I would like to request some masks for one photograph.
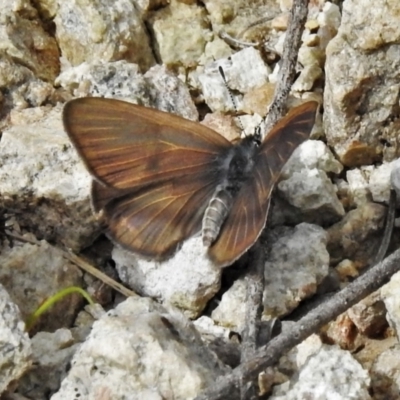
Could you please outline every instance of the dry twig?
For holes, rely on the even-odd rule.
[[[288,29],[286,35],[282,56],[282,63],[273,100],[271,104],[265,124],[265,132],[269,132],[279,119],[283,116],[287,99],[292,85],[294,81],[296,62],[297,64],[298,53],[301,43],[301,39],[308,12],[308,0],[294,0],[292,8],[290,13]]]

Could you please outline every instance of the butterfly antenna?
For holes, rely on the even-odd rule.
[[[237,105],[231,90],[228,86],[224,71],[223,72],[223,68],[220,66],[219,65],[218,69],[221,76],[224,82],[226,88],[229,94],[236,114],[238,114],[238,112]],[[244,129],[241,119],[238,117],[239,124],[242,131],[246,136]]]

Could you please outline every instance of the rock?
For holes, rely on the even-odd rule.
[[[76,344],[69,329],[59,329],[53,333],[45,332],[39,332],[32,338],[33,362],[33,367],[21,380],[18,389],[19,393],[29,393],[30,397],[36,400],[45,400],[51,395],[58,391],[62,380],[65,376],[69,368],[69,364],[73,355],[79,349],[79,344]]]
[[[305,66],[303,70],[301,71],[300,75],[296,80],[292,86],[292,91],[299,92],[311,91],[316,81],[322,77],[323,73],[322,68],[316,63],[311,65]]]
[[[303,223],[293,228],[277,228],[273,230],[267,239],[267,243],[270,249],[265,265],[265,286],[263,303],[264,307],[263,318],[268,319],[285,315],[291,311],[304,299],[316,293],[317,286],[328,273],[329,261],[329,255],[326,249],[327,234],[320,226]]]
[[[147,32],[140,13],[129,0],[116,0],[112,7],[98,0],[89,0],[85,2],[74,0],[67,2],[60,2],[54,19],[57,40],[64,58],[71,66],[76,66],[84,62],[89,62],[98,60],[109,61],[125,60],[139,65],[143,72],[155,64]]]
[[[315,168],[323,171],[327,173],[333,173],[337,175],[341,173],[344,167],[340,163],[334,156],[331,151],[326,145],[325,143],[319,140],[308,140],[301,144],[293,153],[291,157],[282,170],[282,178],[286,178],[295,172],[304,169],[313,169]]]
[[[0,255],[0,263],[2,267],[0,271],[0,281],[8,290],[12,299],[19,307],[24,320],[28,319],[44,301],[64,288],[81,285],[81,274],[78,268],[65,259],[60,250],[43,241],[38,245],[28,243],[22,244],[15,243],[13,247],[4,247]],[[38,320],[34,326],[34,330],[42,329],[50,331],[69,325],[73,322],[77,309],[81,304],[82,298],[76,294],[70,294],[50,307]]]
[[[212,33],[209,29],[205,9],[195,4],[187,4],[174,0],[167,6],[152,13],[147,22],[155,41],[154,46],[157,57],[163,64],[171,67],[176,66],[193,67],[197,65],[202,54],[203,54],[207,42],[211,41]]]
[[[326,172],[339,174],[342,168],[341,164],[336,161],[328,148],[322,142],[310,140],[301,145],[295,150],[290,159],[283,169],[282,174],[282,179],[277,186],[279,192],[288,203],[297,208],[305,215],[307,221],[321,223],[335,220],[344,215],[344,209],[338,198],[336,193],[337,189],[328,177]]]
[[[331,400],[337,399],[346,400],[370,400],[371,398],[368,392],[370,381],[367,371],[363,369],[359,363],[353,358],[349,352],[332,346],[323,345],[317,353],[309,357],[296,375],[288,382],[274,388],[273,394],[269,400],[298,400],[306,398],[312,400],[322,399]],[[336,367],[340,364],[340,368]]]
[[[391,185],[390,179],[391,173],[395,165],[396,161],[388,163],[384,163],[375,167],[371,172],[369,179],[369,187],[372,197],[373,201],[378,202],[383,202],[388,203],[390,195]]]
[[[400,3],[395,0],[378,0],[371,8],[369,0],[351,0],[343,3],[343,18],[337,35],[327,46],[326,75],[326,88],[324,98],[324,122],[328,144],[333,147],[341,162],[345,165],[351,167],[370,164],[384,160],[389,162],[400,155],[397,138],[400,123],[394,112],[397,106],[400,74],[400,54],[397,43],[400,39],[400,30],[396,16],[400,11]],[[342,68],[347,65],[345,73]],[[389,146],[384,146],[384,141]]]
[[[247,285],[245,279],[237,279],[233,284],[222,296],[221,300],[218,305],[213,311],[211,315],[212,319],[219,325],[226,327],[241,334],[242,334],[245,327],[246,311],[246,305]]]
[[[367,203],[372,201],[372,197],[368,185],[368,179],[365,175],[365,169],[356,168],[350,170],[346,172],[346,177],[348,184],[347,190],[348,192],[348,198],[351,200],[349,205],[358,206],[362,206]]]
[[[356,326],[352,320],[347,313],[342,313],[344,314],[339,315],[335,320],[330,322],[327,327],[325,327],[321,335],[326,343],[338,345],[341,349],[348,350],[354,350],[357,344],[356,340],[358,335],[358,331]]]
[[[187,88],[182,81],[164,67],[156,65],[143,75],[139,71],[138,65],[122,61],[110,62],[94,61],[90,63],[83,63],[76,67],[69,68],[62,73],[56,81],[75,96],[89,96],[115,98],[146,106],[156,108],[168,112],[173,112],[187,119],[198,120],[198,112]]]
[[[92,397],[102,393],[115,400],[122,400],[128,394],[132,400],[159,398],[192,399],[203,389],[214,383],[215,379],[228,371],[207,348],[202,342],[196,329],[178,313],[170,314],[161,306],[148,299],[130,297],[94,324],[91,334],[75,355],[68,376],[64,380],[59,391],[52,396],[52,400],[70,399],[81,396]]]
[[[89,199],[91,178],[70,142],[62,127],[61,118],[61,107],[50,108],[33,108],[11,113],[11,127],[3,132],[0,144],[0,157],[2,161],[0,168],[0,206],[8,210],[6,218],[15,217],[22,228],[35,232],[38,237],[65,245],[67,247],[77,250],[92,242],[98,233],[98,225],[91,211]]]
[[[36,107],[44,105],[53,95],[55,91],[53,85],[38,78],[34,74],[30,69],[25,66],[21,65],[15,63],[12,58],[4,55],[0,57],[0,91],[1,89],[0,103],[1,107],[0,112],[0,118],[4,118],[12,110],[21,110],[30,106]],[[9,122],[6,118],[5,120],[0,121],[0,126],[4,132],[9,126]]]
[[[210,318],[203,315],[193,322],[197,330],[200,332],[202,339],[207,345],[218,357],[224,364],[234,368],[240,364],[240,345],[239,340],[237,340],[238,335],[233,332],[229,329],[218,325]]]
[[[388,203],[390,195],[391,185],[390,178],[392,170],[395,166],[397,161],[386,163],[376,166],[366,166],[347,171],[347,179],[349,183],[349,191],[354,205],[362,205],[371,200],[377,202],[384,203],[382,202]]]
[[[217,267],[207,258],[201,237],[196,237],[186,241],[178,252],[171,258],[163,262],[149,261],[137,258],[133,254],[115,246],[112,256],[121,280],[139,294],[152,297],[173,305],[182,310],[191,318],[197,317],[200,312],[204,309],[208,301],[213,297],[220,287],[221,268]]]
[[[400,279],[400,273],[396,273],[396,274],[392,276],[388,284],[384,285],[380,290],[381,299],[382,299],[385,305],[387,312],[386,317],[391,327],[394,329],[398,337],[400,333],[400,300],[398,295],[399,291]]]
[[[314,218],[313,222],[321,223],[336,220],[340,217],[344,216],[345,212],[343,206],[337,196],[335,187],[325,172],[318,169],[305,169],[294,173],[290,178],[283,180],[278,184],[278,188],[288,202],[305,213],[308,212]]]
[[[28,0],[8,0],[3,2],[0,11],[0,40],[1,44],[0,57],[6,56],[10,60],[14,60],[16,67],[23,66],[33,73],[36,78],[52,84],[60,70],[60,64],[59,59],[60,55],[58,46],[56,40],[45,31],[42,24],[37,11]]]
[[[355,325],[360,333],[368,337],[373,338],[380,337],[387,328],[388,324],[386,317],[387,311],[384,303],[381,298],[380,292],[375,292],[352,307],[348,311],[348,315]]]
[[[17,382],[20,378],[32,365],[32,351],[30,339],[25,331],[25,326],[21,318],[21,315],[16,305],[12,300],[2,285],[0,285],[0,346],[1,350],[0,355],[0,393],[3,393],[9,386],[12,382]]]
[[[251,90],[265,85],[268,81],[269,68],[263,61],[260,53],[251,47],[236,53],[230,57],[222,60],[215,61],[205,66],[204,71],[198,68],[198,74],[197,78],[203,94],[205,101],[212,111],[218,111],[222,112],[233,111],[237,112],[242,110],[242,96],[236,95],[232,101],[232,94],[228,91],[227,86],[232,90],[243,94]],[[221,75],[219,68],[222,68],[226,83]]]
[[[371,369],[371,388],[374,394],[374,400],[396,400],[399,394],[400,378],[400,346],[397,344],[391,348],[379,354]]]
[[[339,222],[332,226],[328,230],[329,237],[328,244],[328,249],[332,263],[338,263],[344,259],[348,259],[356,263],[359,269],[371,263],[377,251],[381,238],[381,230],[383,226],[386,213],[386,207],[373,203],[367,203],[354,210],[352,210]]]

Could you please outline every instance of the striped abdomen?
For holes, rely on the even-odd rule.
[[[232,193],[228,189],[224,187],[225,188],[217,188],[213,196],[210,201],[208,206],[204,214],[202,222],[202,232],[203,244],[208,247],[211,246],[218,236],[223,223],[225,220],[231,208],[233,202]]]

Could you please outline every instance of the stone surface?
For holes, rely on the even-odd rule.
[[[61,118],[61,107],[52,108],[29,108],[20,112],[13,112],[10,117],[11,127],[3,132],[0,144],[0,157],[2,161],[0,168],[0,205],[8,210],[6,214],[6,218],[15,217],[21,228],[34,231],[37,236],[54,242],[61,243],[67,247],[77,250],[92,242],[98,232],[98,226],[91,211],[89,199],[91,178],[70,142],[62,127]]]
[[[33,362],[33,366],[30,370],[21,380],[18,389],[19,394],[25,393],[36,400],[43,400],[47,399],[59,389],[62,380],[67,373],[72,356],[78,350],[79,344],[76,344],[71,332],[67,329],[59,329],[53,333],[45,332],[38,332],[32,339],[32,347],[33,353],[32,358]]]
[[[349,205],[356,206],[362,206],[367,203],[372,201],[372,197],[368,185],[368,179],[366,175],[365,176],[366,169],[357,168],[346,171],[346,177],[348,185],[346,189],[347,193],[350,203]]]
[[[3,393],[11,383],[16,381],[32,366],[32,352],[31,343],[27,333],[18,308],[11,299],[4,287],[0,284],[0,376],[0,393]]]
[[[62,383],[59,392],[52,396],[52,400],[71,399],[78,396],[92,398],[102,395],[115,400],[125,399],[128,393],[130,399],[192,399],[204,388],[212,384],[217,377],[227,372],[227,368],[218,363],[217,358],[203,344],[198,333],[192,325],[178,313],[170,314],[161,306],[148,299],[130,297],[94,324],[91,333],[74,357],[68,376]]]
[[[86,63],[67,69],[58,78],[56,82],[76,96],[88,96],[116,98],[149,107],[153,107],[168,112],[173,112],[185,118],[193,120],[198,120],[198,112],[191,97],[188,89],[181,80],[163,66],[154,66],[143,75],[140,73],[138,65],[124,61],[109,62],[98,61]]]
[[[13,60],[16,66],[23,66],[28,68],[33,74],[38,79],[52,83],[59,72],[60,68],[60,63],[59,59],[60,55],[56,40],[46,32],[42,25],[37,11],[28,0],[2,0],[0,10],[0,58],[6,57]]]
[[[267,243],[270,249],[265,265],[265,286],[263,302],[264,306],[263,316],[267,319],[284,315],[293,310],[302,300],[316,293],[317,286],[328,273],[329,261],[329,255],[326,249],[327,234],[320,226],[303,223],[293,228],[275,228],[268,237]]]
[[[238,279],[233,284],[222,296],[221,300],[218,305],[213,311],[211,315],[212,319],[218,324],[228,328],[239,333],[243,333],[243,329],[245,328],[246,308],[246,300],[247,286],[244,279]]]
[[[391,178],[390,180],[391,173],[396,164],[397,160],[394,161],[375,166],[366,166],[359,168],[357,168],[347,171],[347,180],[349,184],[349,196],[351,197],[353,205],[362,205],[369,201],[384,203],[388,203],[390,195],[391,183]]]
[[[400,347],[397,343],[396,345],[380,354],[375,361],[371,369],[371,388],[374,394],[374,400],[398,400],[400,389]]]
[[[220,287],[221,268],[217,267],[207,258],[201,237],[195,237],[185,242],[182,247],[172,258],[164,262],[148,261],[136,257],[132,254],[115,246],[112,256],[115,262],[118,273],[121,280],[139,294],[152,297],[171,304],[184,311],[191,318],[196,317],[205,307],[208,301],[213,297]]]
[[[175,66],[194,67],[198,62],[205,49],[206,43],[211,41],[212,36],[207,19],[205,9],[195,4],[187,4],[174,0],[172,0],[168,6],[153,12],[147,22],[155,41],[154,46],[157,57],[163,64],[170,66]]]
[[[384,285],[380,290],[381,299],[382,299],[385,305],[387,311],[387,315],[386,317],[391,327],[394,329],[398,337],[400,334],[400,298],[398,295],[400,288],[400,273],[396,273],[396,274],[392,276],[388,284]]]
[[[383,226],[387,208],[379,204],[371,203],[366,203],[347,213],[345,217],[339,222],[335,224],[328,229],[329,238],[328,243],[328,250],[333,264],[337,263],[345,259],[349,259],[356,263],[358,268],[362,268],[371,263],[377,251],[381,237],[381,230]]]
[[[359,363],[354,359],[348,351],[341,350],[337,347],[324,345],[318,352],[308,358],[297,374],[288,382],[274,388],[273,395],[269,398],[272,400],[301,400],[306,398],[310,400],[318,400],[322,399],[327,400],[371,400],[368,390],[370,381],[367,371],[363,369]],[[340,368],[336,367],[340,364]]]
[[[368,337],[372,338],[381,336],[388,326],[388,323],[386,317],[387,311],[384,302],[382,301],[380,292],[379,291],[372,294],[355,305],[348,310],[348,315],[354,323],[360,333]]]
[[[2,267],[0,271],[0,281],[8,290],[12,299],[19,307],[24,320],[28,319],[44,301],[62,289],[71,286],[79,286],[81,282],[81,274],[77,267],[66,260],[58,249],[42,240],[40,246],[28,243],[23,244],[14,243],[13,247],[3,247],[0,257],[0,263]],[[41,328],[50,331],[71,324],[75,317],[76,311],[81,303],[81,297],[75,293],[67,296],[48,309],[36,322],[34,329],[37,330]]]
[[[326,221],[342,217],[345,213],[344,209],[337,196],[336,189],[325,172],[317,169],[305,169],[296,172],[289,178],[282,181],[278,184],[278,188],[288,202],[292,205],[304,211],[319,213],[325,213],[325,215],[313,215],[319,219],[314,220],[319,223],[322,218]]]
[[[111,8],[108,3],[101,0],[72,0],[67,2],[59,2],[57,13],[54,19],[57,40],[64,58],[66,62],[73,66],[77,66],[83,62],[88,62],[97,60],[108,61],[115,61],[123,59],[127,61],[139,64],[140,68],[145,71],[155,63],[146,29],[139,12],[130,0],[115,0]]]
[[[400,72],[400,54],[399,49],[400,31],[397,17],[400,11],[400,3],[395,0],[377,0],[372,8],[369,0],[350,0],[343,3],[343,17],[337,36],[328,44],[326,67],[326,87],[324,97],[324,124],[329,145],[333,147],[343,164],[351,167],[369,164],[383,160],[389,161],[400,155],[397,138],[400,121],[397,116]],[[390,144],[385,147],[383,143]]]
[[[53,95],[55,91],[53,85],[38,78],[34,74],[28,67],[17,64],[11,57],[5,56],[0,56],[0,88],[1,92],[0,101],[0,126],[4,131],[8,126],[9,121],[5,118],[11,110],[21,110],[29,106],[37,107],[42,105],[48,101]]]
[[[205,101],[212,111],[230,112],[242,111],[242,95],[252,89],[265,85],[268,81],[269,68],[263,61],[260,53],[251,47],[236,53],[230,57],[209,63],[204,68],[199,68],[197,78],[204,97]],[[227,87],[239,94],[234,95],[234,104],[232,100],[232,92],[230,93]],[[221,75],[219,68],[222,68],[226,83]]]
[[[315,168],[323,171],[327,173],[333,173],[337,175],[341,173],[343,169],[343,167],[333,154],[327,145],[323,142],[319,140],[308,140],[303,143],[293,152],[292,156],[285,165],[282,171],[282,178],[286,178],[295,172],[305,168],[309,169],[313,169]]]
[[[308,140],[296,149],[283,169],[281,181],[277,185],[278,190],[282,197],[291,205],[299,209],[304,218],[309,222],[323,223],[336,220],[344,215],[344,210],[342,205],[337,196],[337,189],[328,177],[327,173],[333,173],[337,174],[341,172],[342,168],[341,164],[334,158],[327,146],[320,141]],[[298,219],[289,215],[289,219]]]

